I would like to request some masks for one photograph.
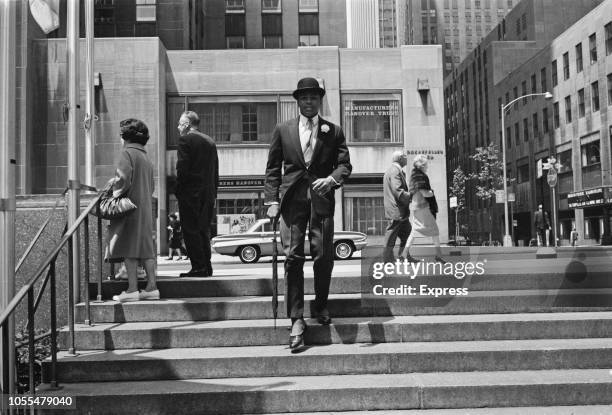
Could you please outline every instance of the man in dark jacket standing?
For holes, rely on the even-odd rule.
[[[280,234],[285,257],[286,303],[288,316],[291,320],[290,348],[294,350],[304,345],[303,335],[307,327],[303,319],[304,305],[304,246],[307,227],[309,223],[309,241],[313,260],[315,295],[314,312],[320,324],[327,325],[331,323],[327,303],[333,265],[333,221],[335,204],[334,189],[340,187],[351,172],[352,168],[345,138],[341,127],[322,118],[319,114],[325,91],[314,78],[302,78],[292,96],[297,100],[300,116],[276,126],[271,139],[265,179],[265,202],[269,205],[268,216],[275,219],[280,213]]]
[[[410,211],[409,206],[411,199],[405,174],[403,169],[407,163],[407,157],[405,153],[398,150],[393,153],[392,158],[392,163],[385,173],[383,179],[383,190],[385,215],[389,222],[386,230],[384,244],[384,258],[385,262],[395,262],[393,250],[398,236],[400,240],[399,254],[400,256],[405,246],[411,230],[411,226],[409,220]]]
[[[210,227],[217,195],[218,181],[218,156],[215,143],[210,137],[198,131],[200,119],[194,111],[186,111],[181,115],[178,127],[180,134],[178,148],[176,197],[178,201],[184,240],[191,263],[192,269],[187,273],[182,273],[180,277],[205,277],[212,276],[210,233]]]
[[[539,241],[541,244],[541,246],[548,246],[547,230],[551,229],[550,228],[550,222],[549,218],[548,213],[543,211],[542,204],[538,204],[538,209],[535,214],[535,223],[536,231],[539,237]]]

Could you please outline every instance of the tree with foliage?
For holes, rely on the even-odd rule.
[[[492,215],[492,209],[494,202],[495,191],[503,188],[503,162],[500,156],[499,150],[495,144],[491,143],[486,147],[476,147],[476,153],[469,157],[477,163],[477,172],[469,174],[469,178],[475,181],[476,195],[478,198],[489,203],[488,215],[489,219],[489,242],[492,242],[492,226],[493,222]]]
[[[455,227],[456,229],[455,234],[458,234],[457,230],[459,226],[458,219],[458,213],[465,209],[465,185],[468,179],[468,178],[460,167],[457,167],[453,172],[452,184],[449,190],[451,197],[456,197],[457,201],[457,205],[454,209],[456,210],[456,220]]]

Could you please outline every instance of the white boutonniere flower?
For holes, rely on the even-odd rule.
[[[322,124],[321,129],[321,130],[323,133],[327,133],[331,130],[330,129],[329,125],[325,124]]]

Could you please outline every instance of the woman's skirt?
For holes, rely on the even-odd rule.
[[[410,221],[412,226],[411,235],[418,237],[433,237],[439,235],[439,230],[435,219],[429,208],[430,207],[426,207],[411,211]]]

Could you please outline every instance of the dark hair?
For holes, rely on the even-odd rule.
[[[121,136],[126,142],[135,143],[143,145],[146,145],[149,139],[149,132],[147,126],[141,121],[137,119],[131,118],[120,121]]]
[[[195,127],[199,127],[200,121],[200,119],[197,113],[193,111],[186,111],[182,113],[182,116],[184,116],[188,118],[190,123],[190,126]]]
[[[177,219],[177,215],[175,213],[171,213],[169,216],[170,218]]]

